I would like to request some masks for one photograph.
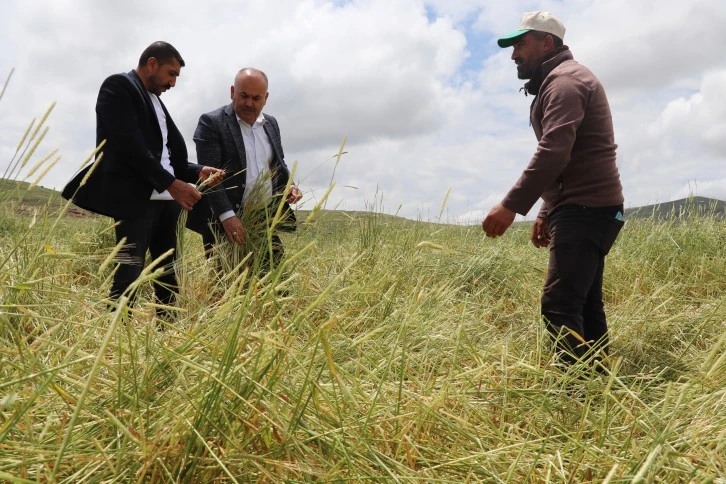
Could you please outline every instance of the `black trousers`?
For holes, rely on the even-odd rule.
[[[176,259],[177,239],[177,225],[181,209],[180,205],[176,201],[156,200],[150,202],[146,210],[135,217],[126,219],[114,219],[117,223],[115,231],[117,243],[126,236],[126,247],[119,252],[119,266],[115,274],[110,294],[111,299],[118,299],[139,276],[142,271],[148,249],[153,261],[170,249],[174,249],[173,253],[165,258],[162,263],[164,270],[164,274],[154,282],[154,293],[157,301],[166,305],[174,304],[178,288],[174,265]],[[135,294],[131,294],[131,299],[134,300]],[[160,310],[156,313],[164,312]]]
[[[552,236],[550,250],[548,273],[541,300],[541,312],[549,331],[556,342],[556,348],[562,360],[567,363],[602,352],[606,353],[609,345],[608,329],[602,294],[605,259],[625,222],[615,218],[618,212],[623,213],[623,206],[593,208],[580,206],[566,205],[557,208],[548,215],[548,225]]]

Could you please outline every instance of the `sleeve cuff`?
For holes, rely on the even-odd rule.
[[[219,215],[219,218],[220,222],[223,222],[228,219],[235,216],[235,212],[233,210],[229,210]]]

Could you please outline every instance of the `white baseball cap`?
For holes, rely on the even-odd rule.
[[[564,40],[565,27],[556,17],[549,12],[545,11],[537,11],[524,13],[521,19],[518,29],[508,35],[497,40],[498,45],[503,48],[510,47],[523,35],[532,30],[549,33]]]

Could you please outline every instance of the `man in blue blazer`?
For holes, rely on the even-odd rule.
[[[110,297],[117,300],[140,275],[148,249],[154,260],[173,248],[172,254],[163,261],[165,272],[154,284],[155,298],[163,305],[173,304],[177,290],[177,282],[173,266],[176,249],[176,227],[181,209],[189,210],[202,198],[202,194],[189,183],[218,179],[224,176],[223,170],[188,163],[185,143],[159,96],[174,85],[185,63],[177,50],[167,42],[154,42],[142,54],[137,68],[128,73],[112,75],[103,82],[98,95],[96,107],[97,127],[97,145],[104,143],[94,163],[77,174],[62,191],[63,196],[82,208],[114,219],[117,244],[125,239],[125,245],[119,254],[120,263],[114,275]]]
[[[201,234],[208,254],[218,240],[225,237],[230,243],[242,245],[250,235],[240,217],[243,211],[256,207],[271,207],[270,212],[274,213],[289,181],[290,173],[285,162],[278,123],[273,116],[261,112],[269,96],[267,75],[255,68],[244,68],[238,72],[230,91],[232,102],[200,117],[194,136],[198,163],[222,169],[228,174],[218,189],[213,190],[190,212],[187,227]],[[295,218],[289,204],[298,202],[302,196],[299,188],[292,184],[284,202],[285,223],[279,228],[286,230],[294,230]],[[278,262],[282,255],[282,246],[279,238],[275,233],[272,237],[273,262]]]

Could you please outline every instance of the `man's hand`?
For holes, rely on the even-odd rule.
[[[531,241],[535,247],[539,248],[548,247],[550,244],[551,236],[546,219],[542,218],[537,218],[534,223],[532,229],[531,237]]]
[[[482,227],[488,237],[495,238],[504,234],[506,230],[510,227],[514,220],[516,213],[504,207],[501,203],[493,207],[482,223]]]
[[[241,221],[237,216],[233,216],[226,219],[222,222],[228,241],[231,243],[240,245],[244,243],[246,239],[246,230]]]
[[[174,200],[181,205],[184,210],[191,210],[196,203],[201,199],[202,195],[198,190],[185,182],[178,179],[175,179],[167,189]]]
[[[223,180],[226,175],[225,171],[220,169],[208,166],[204,166],[201,170],[199,174],[200,185],[206,187],[213,187],[219,184]]]
[[[301,198],[302,200],[302,193],[299,188],[295,185],[291,185],[290,188],[286,201],[290,204],[292,204],[297,203]]]

